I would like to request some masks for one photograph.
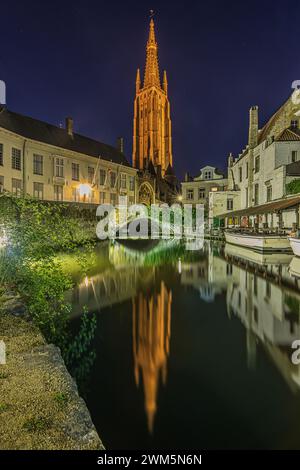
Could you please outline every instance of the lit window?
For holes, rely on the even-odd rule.
[[[72,200],[75,202],[79,201],[80,196],[79,193],[79,189],[77,188],[72,188]]]
[[[19,170],[21,170],[21,152],[19,149],[13,148],[12,149],[12,169]]]
[[[105,202],[106,197],[106,193],[104,192],[100,192],[99,196],[99,200],[100,204],[104,204]]]
[[[59,185],[54,185],[54,199],[57,201],[63,201],[63,186]]]
[[[34,154],[33,157],[33,173],[36,175],[43,175],[43,156],[41,155]]]
[[[117,201],[117,195],[115,193],[111,193],[110,196],[110,204],[114,205],[112,206],[116,205]]]
[[[14,178],[12,178],[12,193],[18,196],[21,196],[22,190],[22,181],[18,179]]]
[[[33,185],[33,196],[38,199],[43,199],[43,183],[34,182]]]

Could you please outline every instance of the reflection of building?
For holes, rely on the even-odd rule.
[[[167,359],[169,354],[171,329],[171,313],[172,295],[163,282],[162,282],[158,293],[154,292],[154,294],[148,297],[141,293],[133,300],[133,347],[135,379],[137,385],[139,385],[140,377],[140,372],[142,376],[145,398],[145,410],[147,415],[149,432],[153,432],[153,427],[157,406],[157,396],[160,379],[160,377],[165,385],[167,374]]]
[[[217,293],[226,292],[227,308],[229,318],[234,315],[239,318],[246,330],[246,343],[249,366],[254,366],[256,361],[257,341],[261,343],[291,389],[295,391],[300,388],[300,366],[293,365],[291,361],[291,346],[293,341],[300,338],[300,324],[299,320],[300,302],[299,280],[292,279],[288,271],[290,256],[278,254],[270,255],[262,255],[248,249],[226,245],[225,252],[227,259],[214,255],[213,251],[208,252],[207,260],[198,261],[187,266],[183,264],[181,282],[186,285],[190,285],[199,291],[204,301],[213,301]]]

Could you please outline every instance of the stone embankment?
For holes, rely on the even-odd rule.
[[[26,313],[20,299],[12,294],[7,294],[1,304],[0,317],[0,339],[5,343],[6,359],[6,364],[0,364],[0,450],[12,449],[21,450],[37,449],[58,450],[98,450],[104,448],[91,419],[89,412],[83,399],[79,397],[77,386],[67,370],[59,349],[53,345],[47,343],[36,326],[26,317]],[[0,350],[0,363],[3,355]]]

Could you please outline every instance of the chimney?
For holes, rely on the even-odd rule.
[[[230,151],[228,158],[228,166],[230,169],[233,165],[233,163],[234,157],[233,159],[233,155]]]
[[[258,142],[258,106],[253,106],[250,108],[249,115],[249,133],[248,144],[250,149],[252,149],[256,147]]]
[[[71,117],[67,117],[65,120],[66,125],[66,129],[67,131],[69,136],[73,138],[73,123],[74,123],[72,118]]]
[[[187,182],[191,180],[190,176],[188,172],[185,173],[184,181]]]
[[[122,153],[124,153],[124,138],[122,137],[118,137],[117,142],[117,149]]]

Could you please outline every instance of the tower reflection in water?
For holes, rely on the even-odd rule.
[[[145,410],[147,417],[148,427],[149,433],[153,432],[154,421],[157,408],[157,398],[160,381],[165,385],[167,378],[167,363],[170,349],[172,293],[165,285],[162,281],[159,290],[148,296],[141,292],[137,296],[133,301],[133,340],[134,372],[136,385],[140,386],[141,378],[143,383],[145,402]]]

